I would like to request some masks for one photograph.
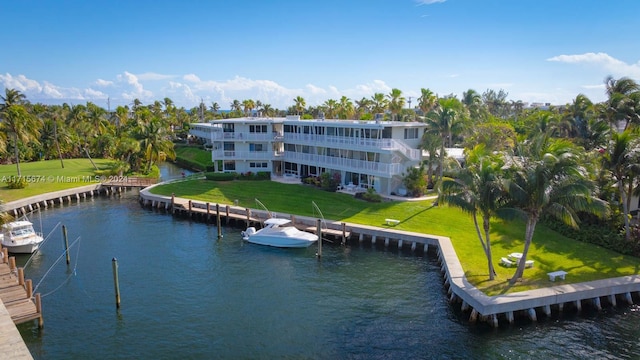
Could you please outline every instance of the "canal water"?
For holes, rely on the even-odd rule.
[[[65,264],[62,231],[58,227],[25,269],[26,277],[31,278],[43,297],[45,327],[39,330],[36,321],[17,326],[35,359],[266,359],[516,359],[563,358],[640,359],[640,316],[637,306],[621,306],[597,312],[586,309],[580,314],[568,313],[534,324],[524,319],[514,325],[492,329],[484,324],[468,325],[466,316],[448,304],[436,257],[357,246],[324,246],[322,260],[315,259],[316,248],[290,250],[270,248],[242,242],[239,229],[223,228],[224,237],[218,241],[216,227],[141,208],[135,191],[119,197],[97,198],[42,211],[41,220],[45,234],[59,223],[67,225],[71,264]],[[116,309],[112,262],[117,258],[122,306]],[[24,265],[27,258],[22,256],[18,261]],[[37,216],[31,220],[40,225]]]

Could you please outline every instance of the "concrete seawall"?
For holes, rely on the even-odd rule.
[[[466,278],[464,270],[449,238],[446,237],[364,225],[326,220],[327,228],[337,233],[346,227],[351,238],[361,243],[367,241],[373,245],[382,244],[386,247],[394,246],[400,250],[406,249],[427,251],[430,246],[437,251],[450,303],[461,303],[461,310],[469,315],[469,322],[484,321],[495,327],[499,326],[500,320],[512,323],[516,316],[525,316],[533,321],[537,321],[538,314],[551,315],[553,311],[562,312],[566,304],[581,311],[583,303],[599,310],[604,302],[616,307],[619,300],[628,304],[633,304],[633,299],[640,291],[640,276],[636,275],[619,277],[579,283],[568,283],[569,279],[561,285],[552,285],[546,288],[510,293],[502,295],[488,296],[470,283]],[[191,217],[198,215],[216,216],[207,210],[211,208],[211,204],[192,200],[151,194],[150,187],[140,191],[140,201],[143,206],[170,211],[174,214],[181,213]],[[268,215],[265,211],[218,203],[221,209],[221,215],[241,219],[249,214],[264,220]],[[287,214],[277,213],[278,217],[288,218],[295,217],[295,223],[297,227],[303,228],[315,225],[317,219]]]

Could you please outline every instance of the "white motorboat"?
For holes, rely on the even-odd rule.
[[[243,239],[251,243],[271,246],[283,248],[307,248],[318,240],[318,236],[311,233],[299,230],[291,223],[291,220],[282,218],[270,218],[264,221],[264,228],[258,230],[254,227],[250,227],[242,232]]]
[[[0,234],[2,246],[8,249],[8,252],[16,254],[31,254],[38,250],[39,246],[44,240],[42,234],[35,232],[32,222],[25,220],[21,220],[19,221],[15,221],[2,225],[2,234]]]

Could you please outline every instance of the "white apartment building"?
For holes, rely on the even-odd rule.
[[[388,195],[394,192],[402,192],[403,184],[402,179],[407,168],[419,165],[422,158],[422,152],[418,148],[426,126],[417,122],[405,122],[346,120],[327,120],[323,119],[301,120],[298,115],[284,118],[244,118],[217,120],[210,123],[191,124],[191,135],[205,140],[208,147],[212,149],[212,160],[215,165],[215,171],[240,173],[268,171],[274,176],[287,176],[301,178],[320,175],[325,172],[340,176],[342,186],[373,187],[378,193]]]

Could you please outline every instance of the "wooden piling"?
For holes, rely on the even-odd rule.
[[[220,206],[217,202],[216,204],[216,217],[217,235],[218,239],[221,239],[223,237],[222,232],[221,221]]]
[[[10,271],[14,271],[16,268],[16,263],[15,256],[11,256],[10,258],[9,256],[9,265]]]
[[[40,315],[38,319],[38,324],[39,328],[43,328],[44,320],[43,322],[42,309],[41,297],[40,293],[37,293],[35,296],[35,304],[37,312]]]
[[[27,279],[25,282],[25,286],[27,298],[31,298],[32,296],[33,289],[32,285],[32,281],[31,279]]]
[[[316,254],[318,258],[321,258],[322,254],[322,227],[321,219],[317,219],[316,226],[317,226],[318,244],[318,250],[317,254]]]
[[[192,200],[188,200],[188,215],[191,220],[192,217]]]
[[[171,210],[172,214],[175,213],[175,195],[176,194],[172,193],[171,198]]]
[[[8,249],[6,248],[2,248],[2,252],[3,256],[2,261],[3,263],[7,264],[9,260],[8,253]]]
[[[116,306],[119,310],[120,306],[120,293],[118,275],[118,266],[117,259],[114,257],[112,260],[112,265],[114,281],[115,294],[116,302]]]
[[[230,218],[229,214],[230,210],[230,206],[228,205],[225,206],[225,211],[226,215],[225,222],[227,224],[229,224]]]
[[[23,267],[19,267],[18,270],[18,283],[20,286],[24,286],[24,269]]]
[[[205,222],[208,223],[209,223],[210,217],[210,204],[208,201],[206,204],[206,217]]]
[[[64,241],[64,245],[66,257],[66,262],[69,266],[70,262],[69,243],[68,244],[67,230],[65,225],[62,225],[62,229]]]
[[[342,222],[341,224],[342,230],[342,241],[341,243],[343,246],[346,245],[346,223]]]
[[[251,210],[248,208],[245,209],[246,215],[246,228],[249,228],[250,226],[250,224]]]

